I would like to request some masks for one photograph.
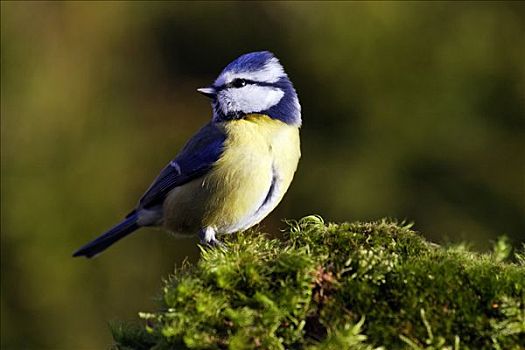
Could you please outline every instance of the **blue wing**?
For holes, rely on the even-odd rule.
[[[188,141],[178,156],[164,168],[140,200],[139,204],[139,208],[147,208],[162,204],[167,194],[174,188],[182,185],[207,173],[212,166],[221,156],[226,138],[225,133],[214,124],[210,122]]]

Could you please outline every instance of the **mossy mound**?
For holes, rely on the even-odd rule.
[[[283,240],[269,239],[260,233],[251,232],[230,236],[222,248],[203,249],[201,260],[194,266],[186,265],[177,270],[164,287],[161,311],[141,314],[147,326],[112,325],[117,349],[371,349],[379,347],[390,349],[524,349],[525,342],[525,254],[512,254],[509,245],[501,239],[491,254],[472,253],[462,246],[444,248],[427,242],[407,225],[400,225],[386,220],[370,223],[325,224],[319,217],[309,216],[291,224]]]

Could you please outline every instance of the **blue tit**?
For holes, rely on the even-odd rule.
[[[290,185],[300,159],[300,143],[301,109],[296,91],[279,61],[273,54],[267,51],[244,54],[226,66],[212,85],[197,91],[210,98],[213,112],[212,119],[189,140],[182,150],[160,173],[142,197],[134,210],[126,216],[124,220],[91,242],[80,248],[73,256],[93,257],[124,237],[141,227],[161,227],[176,234],[198,234],[202,244],[217,245],[217,236],[245,230],[260,222],[278,205]]]

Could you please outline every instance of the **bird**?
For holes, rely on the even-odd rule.
[[[301,108],[296,90],[279,60],[270,51],[258,51],[244,54],[229,63],[210,86],[196,90],[211,100],[212,118],[185,145],[175,158],[166,165],[140,199],[134,209],[119,223],[97,238],[78,249],[72,256],[92,258],[116,242],[143,227],[160,227],[171,233],[186,235],[198,235],[201,244],[208,246],[222,245],[217,236],[243,231],[257,224],[275,209],[287,191],[295,174],[301,154],[300,144]]]

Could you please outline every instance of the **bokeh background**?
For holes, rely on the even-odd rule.
[[[263,229],[276,235],[284,225],[281,220],[316,213],[331,221],[366,220],[389,217],[416,222],[414,227],[436,242],[466,242],[475,249],[486,250],[495,238],[505,233],[516,245],[525,238],[525,9],[524,3],[486,2],[447,3],[235,2],[1,2],[1,340],[3,349],[105,349],[112,343],[106,322],[114,319],[135,320],[138,311],[154,310],[162,279],[185,259],[197,260],[196,239],[176,239],[160,231],[143,229],[92,261],[69,257],[74,250],[124,216],[157,173],[193,133],[210,118],[210,105],[195,89],[209,84],[228,62],[245,52],[267,49],[278,55],[296,86],[303,106],[302,158],[296,178],[283,203],[262,225]]]

